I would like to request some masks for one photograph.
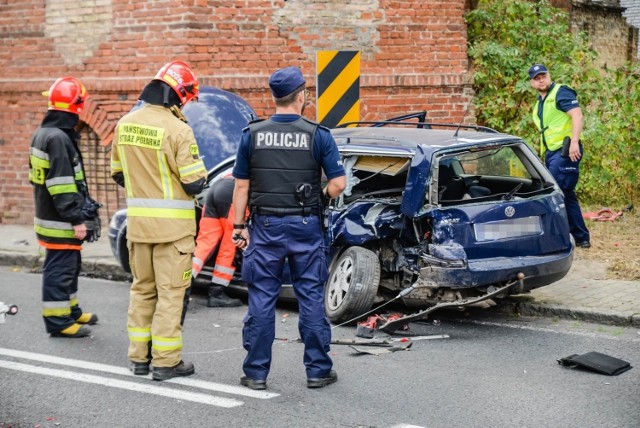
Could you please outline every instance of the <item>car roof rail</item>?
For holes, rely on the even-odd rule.
[[[430,124],[426,122],[426,111],[421,111],[419,112],[411,113],[404,115],[388,119],[381,121],[359,121],[349,122],[337,125],[336,128],[343,128],[354,125],[358,126],[363,125],[371,125],[371,127],[381,127],[385,126],[389,124],[393,124],[416,125],[417,128],[423,128],[428,129],[430,128]],[[418,118],[418,122],[404,122],[414,118]]]
[[[442,123],[418,122],[400,122],[391,120],[393,121],[367,121],[349,122],[338,125],[336,128],[346,128],[354,125],[357,127],[363,125],[370,125],[370,127],[381,127],[389,125],[395,125],[414,126],[423,129],[432,129],[435,127],[456,129],[458,128],[474,130],[476,131],[490,133],[500,133],[492,128],[476,125],[462,125]]]
[[[368,125],[371,127],[381,127],[389,125],[399,125],[414,126],[420,129],[431,129],[435,127],[463,129],[470,129],[481,132],[494,133],[498,133],[498,131],[488,127],[472,125],[441,123],[430,123],[426,122],[426,116],[427,112],[423,110],[423,111],[416,112],[403,115],[380,121],[356,121],[343,123],[336,126],[336,128],[345,128],[351,126],[356,126]],[[417,118],[418,122],[408,120]]]
[[[429,123],[432,127],[455,128],[469,129],[481,132],[494,133],[498,133],[500,132],[492,128],[483,126],[475,125],[462,125],[447,123]]]

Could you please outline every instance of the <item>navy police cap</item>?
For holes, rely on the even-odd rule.
[[[306,83],[301,71],[298,67],[290,66],[276,71],[272,74],[269,80],[269,85],[271,89],[272,93],[275,98],[281,98],[287,96]]]
[[[546,67],[542,64],[534,64],[534,65],[530,67],[529,71],[528,71],[530,79],[534,78],[538,75],[544,73],[548,73],[548,71]]]

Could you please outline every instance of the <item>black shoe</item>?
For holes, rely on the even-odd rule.
[[[242,301],[238,299],[230,298],[225,292],[225,287],[220,285],[210,285],[208,293],[207,307],[235,307],[242,306]]]
[[[156,381],[162,381],[177,377],[185,376],[189,376],[195,373],[195,369],[193,364],[180,361],[180,363],[173,367],[153,367],[153,372],[152,379]]]
[[[52,337],[79,338],[89,336],[91,333],[91,329],[83,325],[75,323],[61,331],[57,332],[50,333],[51,338]]]
[[[242,376],[240,380],[241,385],[253,390],[263,390],[267,389],[266,380],[258,380],[252,379],[246,376]]]
[[[338,378],[337,371],[331,370],[328,375],[322,378],[307,378],[307,388],[321,388],[331,384],[337,382]]]
[[[591,245],[589,241],[584,241],[576,243],[576,247],[587,249],[591,247]]]
[[[141,376],[148,375],[150,372],[150,363],[148,362],[131,362],[130,364],[130,368],[133,374],[136,375],[143,375]]]

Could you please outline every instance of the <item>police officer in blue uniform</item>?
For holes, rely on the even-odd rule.
[[[299,331],[305,347],[303,360],[306,370],[308,388],[320,388],[338,381],[329,355],[331,335],[330,325],[324,310],[324,284],[328,276],[328,270],[321,221],[322,197],[335,198],[341,194],[346,184],[345,173],[336,144],[329,130],[302,117],[309,95],[305,88],[306,83],[298,67],[286,67],[271,74],[269,82],[276,108],[275,114],[266,120],[252,122],[243,132],[233,172],[236,180],[233,199],[235,215],[233,237],[237,246],[244,250],[242,276],[249,287],[248,312],[244,319],[243,346],[248,352],[243,364],[244,375],[241,379],[241,384],[251,389],[267,389],[266,381],[271,365],[273,341],[275,337],[275,306],[280,289],[284,263],[288,261],[294,290],[299,304]],[[245,225],[245,210],[248,206],[251,214],[250,225]],[[329,180],[323,189],[321,182],[322,170]]]

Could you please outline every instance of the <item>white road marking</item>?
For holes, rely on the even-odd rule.
[[[0,367],[8,369],[62,378],[82,382],[96,384],[104,386],[157,395],[175,399],[194,402],[228,408],[240,406],[245,403],[237,400],[199,393],[192,392],[151,385],[146,383],[132,382],[81,373],[77,373],[61,370],[29,365],[10,361],[0,360]]]
[[[426,428],[424,427],[415,425],[407,424],[398,424],[391,427],[389,428]]]
[[[97,371],[124,376],[131,376],[136,378],[151,379],[151,375],[145,376],[134,376],[128,368],[84,361],[22,351],[0,348],[0,355],[60,365]],[[235,386],[211,382],[189,378],[175,378],[161,382],[164,383],[173,383],[208,390],[261,399],[267,399],[279,396],[277,393],[251,390],[242,386]]]

